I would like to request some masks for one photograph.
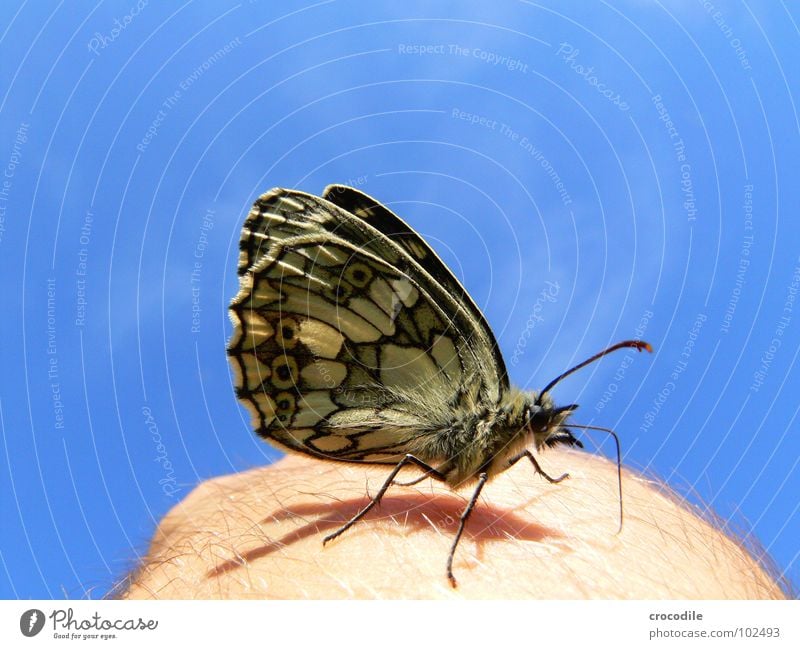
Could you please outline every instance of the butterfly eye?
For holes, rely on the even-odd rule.
[[[532,413],[528,421],[528,424],[531,430],[535,432],[545,432],[552,426],[552,417],[550,412],[540,410],[539,412]]]
[[[298,375],[298,368],[296,360],[293,357],[281,354],[272,361],[272,383],[278,388],[287,388],[295,384],[296,378]]]
[[[364,288],[369,284],[373,276],[373,272],[366,264],[355,262],[348,266],[345,272],[345,277],[351,284],[357,288]]]

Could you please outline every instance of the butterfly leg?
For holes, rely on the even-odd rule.
[[[547,474],[541,467],[533,455],[529,450],[526,450],[513,458],[509,462],[509,467],[515,464],[524,457],[527,457],[533,465],[536,472],[544,477],[549,482],[554,484],[562,481],[565,479],[569,478],[569,474],[565,473],[557,478],[554,478]]]
[[[478,484],[467,506],[461,516],[459,526],[448,556],[447,567],[447,576],[453,588],[457,588],[457,582],[453,574],[452,567],[455,552],[464,530],[467,521],[473,510],[479,496],[489,476],[484,472],[479,475]]]
[[[401,482],[393,481],[391,485],[404,486],[412,486],[417,484],[428,478],[433,477],[427,473],[425,473],[420,477],[411,481],[405,482]]]
[[[379,504],[386,491],[393,483],[394,479],[403,467],[409,464],[415,464],[425,472],[425,477],[430,477],[440,481],[445,481],[445,476],[439,471],[412,455],[407,454],[394,468],[384,483],[381,488],[368,504],[344,525],[336,531],[323,539],[323,545],[336,538],[351,527],[368,513],[375,505]]]

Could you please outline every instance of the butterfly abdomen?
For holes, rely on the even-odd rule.
[[[525,447],[531,440],[527,430],[516,420],[509,419],[508,412],[498,409],[474,410],[456,408],[450,411],[448,420],[437,429],[425,431],[415,437],[413,454],[436,468],[444,475],[449,486],[457,488],[477,480],[481,472],[486,472],[490,477],[505,470],[508,466],[508,459]]]

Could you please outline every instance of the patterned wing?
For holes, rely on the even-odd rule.
[[[229,307],[235,330],[228,346],[238,396],[251,412],[256,433],[286,448],[327,458],[361,462],[394,463],[406,453],[414,451],[424,437],[449,427],[457,411],[496,407],[502,390],[501,369],[494,364],[494,340],[487,326],[452,296],[408,250],[362,219],[321,198],[290,190],[275,189],[258,199],[244,223],[239,263],[240,290]]]
[[[464,287],[430,247],[407,223],[383,205],[365,193],[345,185],[328,185],[323,192],[323,198],[335,204],[344,210],[364,220],[401,246],[448,294],[465,311],[483,328],[491,342],[493,359],[498,375],[497,380],[506,389],[509,384],[504,360],[489,326],[480,310]]]

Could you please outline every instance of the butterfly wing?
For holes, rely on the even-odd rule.
[[[361,462],[394,463],[406,453],[417,451],[425,437],[449,427],[457,413],[494,408],[507,384],[503,365],[495,362],[497,354],[494,338],[474,305],[450,294],[454,286],[461,287],[438,259],[423,265],[408,246],[434,253],[408,228],[398,243],[364,219],[327,200],[292,190],[275,189],[259,198],[244,223],[239,262],[240,290],[229,307],[235,330],[228,347],[238,397],[250,410],[257,433],[285,448],[327,458]],[[394,219],[389,225],[404,224],[387,210]]]
[[[491,344],[491,353],[496,370],[498,383],[507,389],[509,383],[505,363],[496,341],[484,316],[469,294],[436,253],[408,224],[382,204],[366,194],[349,186],[339,185],[330,185],[323,191],[323,198],[337,205],[345,211],[362,219],[388,237],[418,263],[436,283],[442,287],[451,299],[457,302],[460,309],[468,313],[472,319],[480,325]]]

